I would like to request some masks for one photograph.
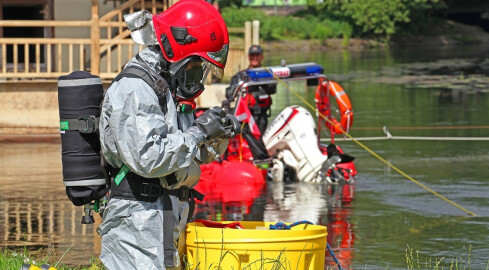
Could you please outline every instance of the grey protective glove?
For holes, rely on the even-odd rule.
[[[219,107],[213,107],[206,111],[194,121],[193,125],[198,127],[204,134],[206,140],[211,140],[219,138],[223,138],[228,139],[234,136],[240,132],[239,123],[233,115],[227,114]]]

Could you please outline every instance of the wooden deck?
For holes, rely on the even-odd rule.
[[[154,13],[161,12],[173,4],[174,0],[128,0],[104,15],[99,17],[99,0],[91,0],[91,20],[58,21],[48,20],[0,20],[0,34],[8,27],[29,27],[49,29],[53,34],[57,28],[70,29],[84,29],[85,37],[73,38],[54,37],[50,38],[40,38],[26,37],[14,38],[0,37],[0,101],[0,142],[31,141],[57,141],[59,136],[59,118],[57,94],[57,78],[77,70],[83,70],[102,77],[106,87],[122,69],[125,63],[143,48],[133,42],[122,16],[145,8]],[[255,44],[260,42],[257,30],[252,37],[252,22],[247,22],[243,28],[229,28],[229,33],[244,33],[244,44],[231,44],[224,76],[229,78],[248,64],[246,48],[250,46],[253,38]],[[224,94],[224,85],[206,85],[206,91],[196,102],[201,107],[219,106]]]
[[[130,33],[123,20],[123,15],[144,9],[149,9],[153,13],[161,12],[173,4],[174,0],[128,0],[103,16],[99,16],[99,0],[91,0],[91,19],[85,21],[81,20],[67,21],[41,20],[0,20],[0,30],[7,27],[62,28],[80,28],[89,29],[90,36],[77,38],[42,38],[22,37],[10,38],[0,37],[0,82],[8,80],[36,80],[55,79],[76,70],[85,70],[104,79],[113,79],[122,69],[125,63],[144,48],[131,41]],[[245,44],[238,47],[233,44],[229,50],[228,63],[224,76],[229,78],[238,71],[244,68],[247,63],[246,55],[246,49],[251,43],[251,24],[249,23],[246,28],[229,28],[229,33],[245,33]],[[255,42],[259,42],[258,37]]]

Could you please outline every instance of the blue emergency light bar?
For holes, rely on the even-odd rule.
[[[264,68],[247,69],[247,73],[251,80],[255,80],[272,79],[274,75],[280,78],[288,78],[300,76],[308,76],[313,75],[322,74],[324,70],[322,66],[315,63],[312,62],[308,63],[293,64],[285,66],[277,66],[267,67],[268,71]]]

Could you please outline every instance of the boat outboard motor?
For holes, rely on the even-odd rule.
[[[85,215],[82,220],[83,224],[93,223],[93,218],[90,214],[90,202],[96,201],[96,208],[100,207],[97,201],[107,195],[106,178],[101,163],[100,144],[98,130],[98,126],[101,109],[100,105],[103,99],[103,86],[100,78],[85,71],[75,71],[68,75],[59,77],[58,82],[58,95],[62,149],[63,182],[66,187],[66,194],[75,206],[85,205]]]
[[[271,172],[274,180],[279,181],[283,178],[284,168],[282,162],[292,168],[296,171],[298,181],[303,182],[320,182],[327,180],[321,172],[323,165],[327,159],[327,156],[322,154],[318,146],[318,140],[315,131],[316,126],[312,115],[305,109],[299,106],[289,106],[282,111],[271,123],[263,135],[263,141],[269,155],[275,158]]]

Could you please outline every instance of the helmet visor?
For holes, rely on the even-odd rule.
[[[220,79],[224,78],[223,77],[224,71],[224,69],[217,66],[213,64],[209,63],[208,64],[210,65],[209,68],[213,75]]]
[[[219,63],[225,66],[226,64],[228,53],[228,48],[229,50],[228,44],[225,44],[220,51],[216,52],[207,52],[207,54],[210,58]]]
[[[185,66],[185,84],[193,84],[200,83],[204,84],[209,73],[212,72],[212,74],[222,80],[222,78],[224,71],[223,69],[211,63],[204,59],[200,58],[195,60],[189,61]]]
[[[189,86],[199,83],[205,84],[204,83],[209,73],[211,72],[217,77],[221,79],[224,72],[224,70],[206,60],[206,59],[199,57],[191,57],[177,63],[173,63],[170,67],[170,72],[172,76],[176,76],[179,70],[182,70],[184,84]]]

